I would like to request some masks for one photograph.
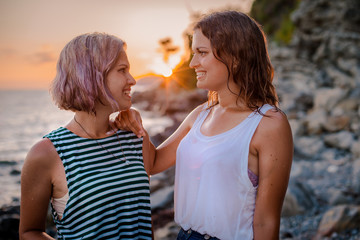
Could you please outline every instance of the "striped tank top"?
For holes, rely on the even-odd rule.
[[[104,147],[101,147],[95,140],[79,137],[64,127],[60,128],[44,136],[51,140],[62,161],[65,171],[69,194],[69,198],[62,217],[60,221],[56,212],[51,205],[53,217],[58,233],[58,239],[68,240],[73,239],[93,240],[100,239],[152,239],[149,179],[144,167],[142,153],[142,139],[131,132],[119,130],[118,134],[119,138],[115,135],[96,140]]]

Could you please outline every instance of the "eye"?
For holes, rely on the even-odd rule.
[[[199,51],[197,52],[201,55],[199,56],[205,56],[207,52],[203,51]]]
[[[192,52],[192,55],[196,55],[197,54],[203,57],[204,56],[209,52],[205,51],[204,51],[197,49],[196,52]]]
[[[117,72],[124,73],[126,72],[126,68],[121,68],[117,70],[119,71]]]

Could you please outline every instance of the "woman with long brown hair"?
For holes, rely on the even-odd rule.
[[[176,161],[175,194],[175,221],[182,227],[177,239],[278,239],[282,206],[289,178],[293,153],[293,146],[291,130],[286,116],[278,107],[278,101],[273,83],[273,69],[267,51],[265,35],[257,23],[247,15],[236,11],[215,12],[204,17],[195,25],[192,45],[193,57],[189,66],[195,69],[198,87],[209,91],[209,101],[193,110],[174,133],[156,149],[156,161],[166,162],[170,166]],[[126,125],[127,118],[133,118],[134,111],[119,114],[118,127]]]

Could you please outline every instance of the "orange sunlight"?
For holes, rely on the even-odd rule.
[[[1,65],[0,72],[0,89],[48,89],[52,80],[56,73],[56,62],[49,62],[41,64],[31,64],[21,61],[7,61],[0,61]]]
[[[172,74],[172,70],[170,69],[166,70],[164,70],[162,74],[164,77],[170,77]]]
[[[170,55],[168,63],[164,62],[162,57],[155,57],[153,63],[149,64],[149,69],[151,69],[154,73],[159,74],[165,77],[169,77],[171,76],[176,65],[181,61],[181,57],[180,54],[175,54],[171,56]]]

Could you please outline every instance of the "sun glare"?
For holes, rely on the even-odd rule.
[[[169,57],[169,59],[168,63],[165,63],[162,58],[163,57],[157,57],[153,60],[155,61],[149,65],[149,67],[154,73],[159,74],[165,77],[169,77],[173,74],[172,69],[179,63],[181,59],[180,55],[173,55]]]
[[[160,73],[165,77],[170,77],[172,74],[172,70],[170,69],[167,69],[166,71],[165,69],[163,73]]]

